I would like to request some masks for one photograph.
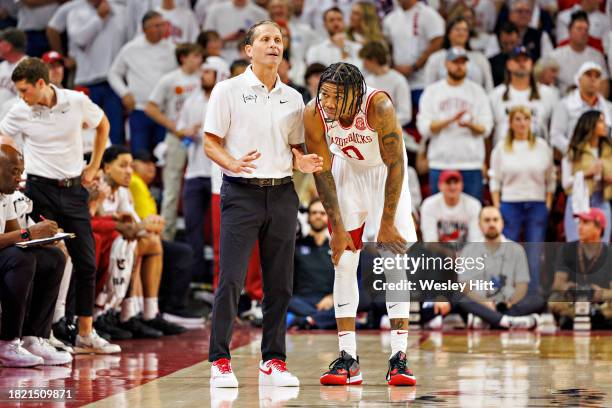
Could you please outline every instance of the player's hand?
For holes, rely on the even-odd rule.
[[[116,212],[118,213],[114,214],[114,219],[119,222],[122,223],[135,223],[135,221],[131,213],[125,212]]]
[[[379,231],[377,238],[377,242],[378,246],[382,248],[390,251],[397,254],[402,254],[406,252],[407,248],[407,242],[401,235],[395,226],[395,225],[382,222]]]
[[[434,305],[434,312],[436,315],[440,315],[444,316],[450,312],[451,308],[451,306],[449,302],[435,302]]]
[[[94,180],[97,174],[98,170],[98,168],[97,168],[91,164],[88,164],[83,170],[81,176],[81,184],[85,187],[89,186]]]
[[[127,113],[131,113],[135,108],[136,102],[134,97],[133,94],[129,93],[122,97],[122,103]]]
[[[332,251],[332,263],[337,266],[343,253],[346,249],[350,249],[352,252],[356,252],[356,248],[351,237],[349,233],[343,230],[338,232],[331,232],[330,247]]]
[[[322,170],[323,162],[323,158],[315,154],[309,154],[303,155],[298,149],[292,148],[293,155],[295,156],[296,169],[303,173],[314,173]]]
[[[29,227],[31,239],[36,239],[47,238],[55,236],[58,231],[58,226],[56,222],[51,220],[44,220],[40,222],[33,225]]]
[[[316,304],[316,307],[318,311],[327,310],[329,310],[333,308],[333,296],[332,294],[328,294],[323,298]]]
[[[130,241],[136,240],[138,238],[141,231],[140,227],[135,224],[131,223],[117,223],[116,229],[122,236],[125,240]]]
[[[164,218],[158,215],[150,215],[143,220],[143,226],[146,231],[152,233],[156,234],[160,234],[163,229],[165,222]]]
[[[237,160],[233,160],[230,164],[227,169],[232,172],[238,174],[243,173],[252,174],[254,169],[258,168],[252,162],[258,159],[262,154],[255,150],[248,153],[244,156]]]

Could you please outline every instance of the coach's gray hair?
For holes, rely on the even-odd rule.
[[[256,23],[251,26],[247,32],[244,41],[246,45],[253,45],[253,42],[255,38],[257,28],[263,25],[271,25],[277,28],[282,35],[281,27],[275,22],[271,20],[263,20],[261,21]]]

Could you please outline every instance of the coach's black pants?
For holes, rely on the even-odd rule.
[[[11,340],[25,336],[32,336],[48,338],[50,334],[54,310],[64,270],[65,262],[64,254],[56,247],[46,247],[23,249],[12,246],[0,250],[0,302],[2,309],[2,316],[0,330],[0,340]]]
[[[76,234],[76,238],[65,241],[74,266],[75,294],[75,312],[77,316],[92,316],[95,292],[95,249],[90,216],[88,206],[88,191],[79,184],[69,188],[64,188],[46,183],[27,179],[25,194],[33,201],[33,210],[31,217],[36,222],[40,221],[41,215],[48,219],[56,221],[64,231]]]
[[[214,361],[220,358],[230,358],[229,346],[232,334],[233,323],[236,316],[240,293],[244,285],[248,262],[255,242],[259,240],[260,255],[263,281],[263,334],[261,348],[263,360],[278,359],[285,360],[286,313],[292,293],[293,281],[293,262],[297,221],[298,198],[292,183],[271,187],[260,187],[229,182],[224,179],[221,189],[220,277],[219,284],[215,294],[209,353],[209,361]]]

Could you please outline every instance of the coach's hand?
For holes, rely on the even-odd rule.
[[[253,169],[258,167],[251,162],[258,159],[262,154],[255,150],[248,153],[240,159],[236,160],[234,159],[227,168],[230,171],[236,174],[245,173],[249,174],[253,173]]]
[[[402,254],[406,252],[407,248],[406,249],[407,242],[401,235],[397,229],[394,224],[391,224],[383,222],[381,224],[379,232],[377,238],[377,244],[381,247],[394,253],[398,254]]]
[[[81,176],[81,184],[85,187],[90,185],[94,180],[98,171],[98,168],[89,164],[83,170]]]
[[[29,227],[31,239],[36,239],[47,238],[55,236],[58,231],[58,226],[56,222],[51,220],[45,220],[40,222]]]
[[[352,252],[356,252],[356,248],[351,237],[349,233],[345,231],[341,231],[337,232],[331,232],[330,247],[332,251],[332,261],[334,265],[338,265],[340,259],[343,253],[346,249],[350,249]]]
[[[323,162],[323,158],[315,154],[309,154],[303,155],[298,149],[292,148],[293,155],[295,156],[296,169],[303,173],[314,173],[322,170]]]

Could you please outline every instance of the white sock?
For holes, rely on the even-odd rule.
[[[339,347],[340,351],[344,351],[349,354],[355,359],[357,358],[356,347],[357,349],[356,342],[356,338],[355,331],[342,331],[338,333]]]
[[[391,352],[391,357],[393,357],[396,353],[400,351],[406,354],[408,339],[408,330],[391,330],[390,338]]]
[[[510,320],[509,316],[505,315],[504,315],[499,323],[499,326],[506,328],[509,328],[510,326]]]
[[[151,297],[149,298],[144,298],[144,302],[143,319],[146,320],[151,320],[155,318],[159,312],[158,305],[158,298],[156,297]]]
[[[137,298],[136,296],[137,302],[137,313],[143,312],[144,310],[144,303],[143,296],[138,296]]]
[[[121,306],[121,310],[120,321],[125,322],[134,317],[138,314],[138,310],[137,306],[138,300],[134,297],[129,297],[124,299]]]

